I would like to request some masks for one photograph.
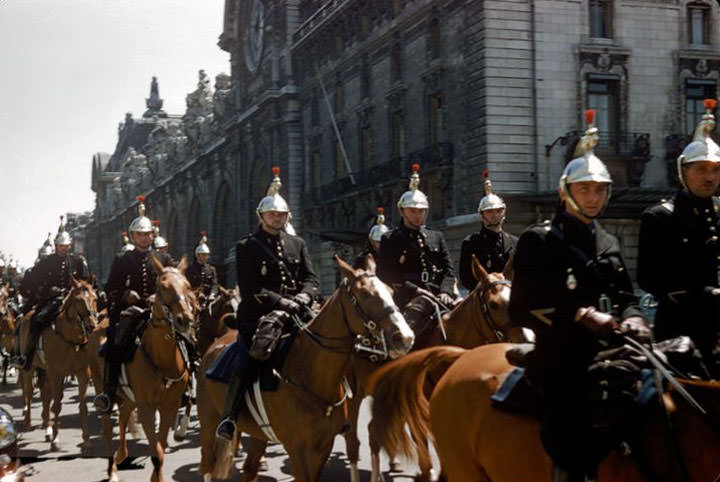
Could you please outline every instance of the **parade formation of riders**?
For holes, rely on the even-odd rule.
[[[535,337],[533,349],[525,355],[525,379],[544,400],[540,439],[554,463],[554,477],[557,482],[594,480],[600,463],[617,441],[614,435],[599,436],[591,415],[592,369],[618,339],[629,339],[641,345],[685,335],[698,347],[706,374],[720,378],[720,199],[714,195],[720,186],[720,147],[709,137],[715,126],[715,101],[709,100],[693,139],[676,162],[681,188],[675,196],[645,210],[641,220],[638,263],[638,285],[659,302],[652,330],[641,309],[617,239],[598,223],[611,198],[613,181],[604,162],[593,152],[599,138],[592,110],[586,111],[587,129],[575,148],[575,158],[566,165],[558,182],[558,206],[551,220],[525,228],[519,239],[503,230],[507,204],[493,190],[487,171],[484,175],[484,195],[477,208],[481,229],[462,240],[458,279],[468,292],[478,283],[473,273],[473,256],[487,272],[500,272],[512,261],[513,274],[509,313],[514,324],[532,330]],[[216,436],[232,442],[237,432],[236,420],[243,403],[243,394],[258,376],[262,362],[271,356],[281,334],[312,320],[320,286],[304,240],[293,230],[289,205],[281,195],[280,169],[274,166],[272,182],[257,207],[258,229],[237,242],[235,258],[240,301],[237,311],[237,354]],[[385,210],[379,207],[365,247],[353,266],[362,270],[369,255],[376,260],[378,277],[392,288],[394,300],[419,340],[461,300],[454,268],[443,233],[426,227],[430,203],[420,188],[420,166],[413,163],[409,186],[397,203],[400,220],[391,230],[385,224]],[[122,365],[150,315],[150,297],[156,292],[157,265],[175,266],[157,222],[146,217],[144,198],[139,196],[138,214],[124,234],[105,286],[110,324],[107,334],[103,391],[94,398],[97,411],[105,414],[113,410]],[[35,266],[27,270],[21,281],[1,256],[2,282],[24,298],[22,313],[32,312],[28,341],[18,363],[29,370],[42,331],[52,324],[74,279],[90,280],[88,265],[81,255],[70,252],[71,239],[62,218],[57,235],[40,248]],[[202,232],[192,263],[184,274],[204,305],[214,299],[218,291],[218,274],[211,264],[207,233]]]

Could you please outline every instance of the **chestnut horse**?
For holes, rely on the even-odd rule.
[[[508,263],[503,273],[488,273],[473,254],[472,259],[472,272],[478,282],[474,290],[459,304],[448,313],[443,316],[442,323],[435,326],[431,335],[424,346],[414,346],[413,351],[429,346],[446,345],[453,345],[470,348],[480,345],[510,340],[514,342],[526,341],[524,334],[520,328],[509,323],[508,310],[512,272],[512,261]],[[357,425],[360,406],[366,394],[367,382],[371,374],[380,366],[360,355],[353,357],[348,377],[356,395],[348,402],[350,428],[345,434],[346,444],[351,474],[351,482],[360,481],[357,464],[359,457],[359,440],[357,434]],[[379,446],[375,437],[376,425],[372,420],[368,427],[371,452],[371,482],[378,482],[382,480],[380,472]],[[418,463],[421,473],[418,480],[428,481],[432,478],[431,470],[433,465],[428,457],[419,459]],[[396,470],[397,463],[393,452],[389,452],[391,470]],[[419,439],[416,443],[428,443]]]
[[[9,306],[10,297],[7,284],[0,287],[0,354],[3,358],[2,367],[2,384],[7,385],[7,374],[10,357],[16,353],[17,347],[16,325],[15,318],[12,311]]]
[[[46,439],[51,445],[51,450],[57,450],[59,441],[59,416],[61,411],[65,377],[72,375],[77,379],[79,408],[83,441],[81,447],[83,455],[87,455],[90,447],[86,397],[90,374],[89,367],[90,354],[88,348],[88,341],[97,324],[97,296],[90,282],[72,278],[72,285],[64,299],[58,315],[51,326],[43,330],[41,336],[42,350],[36,350],[32,368],[45,369],[44,386],[40,386],[45,414],[47,401],[52,402],[48,420],[43,417],[46,433]],[[20,376],[26,401],[26,422],[29,421],[30,412],[29,407],[33,390],[32,382],[33,370],[22,370]],[[32,314],[28,314],[21,328],[24,340],[26,339]]]
[[[414,335],[393,300],[389,288],[375,275],[375,263],[370,259],[365,270],[355,270],[336,255],[336,262],[345,279],[312,321],[306,324],[296,321],[300,330],[289,349],[284,365],[279,376],[282,381],[276,391],[262,394],[268,420],[277,439],[284,443],[296,482],[309,482],[317,480],[333,446],[334,435],[341,433],[346,418],[342,408],[344,400],[341,388],[357,335],[366,335],[370,332],[386,340],[391,358],[403,355],[412,347]],[[215,430],[219,422],[228,385],[207,379],[205,373],[228,340],[220,339],[205,355],[199,372],[198,405],[201,427],[201,461],[199,471],[207,482],[214,476],[227,479],[232,462],[232,444],[215,441]],[[256,480],[260,458],[269,439],[245,406],[237,420],[239,429],[251,435],[247,457],[243,467],[246,481]]]
[[[152,299],[152,311],[150,320],[142,335],[140,344],[133,359],[124,366],[127,377],[127,384],[132,396],[119,387],[119,446],[114,458],[112,450],[112,423],[108,414],[103,417],[103,429],[108,459],[108,476],[111,481],[118,481],[117,465],[124,461],[128,454],[126,436],[127,425],[133,410],[137,408],[138,417],[148,441],[153,470],[150,481],[163,482],[162,468],[169,429],[181,404],[181,399],[189,380],[189,372],[180,345],[180,337],[193,338],[192,328],[197,310],[196,300],[188,282],[183,274],[188,264],[184,256],[178,267],[164,267],[153,254],[152,259],[158,273],[156,293]],[[155,432],[155,415],[158,411],[160,415],[159,432]]]
[[[207,304],[199,312],[197,326],[197,344],[196,353],[200,358],[216,339],[226,334],[229,328],[224,322],[230,314],[234,314],[237,309],[239,298],[235,289],[230,290],[218,285],[218,296]],[[190,418],[192,406],[192,399],[188,397],[185,404],[178,415],[173,436],[175,441],[184,441]],[[197,382],[194,373],[190,380],[189,390],[192,391],[192,386]],[[196,297],[200,289],[195,291]]]
[[[396,396],[392,403],[399,405],[408,420],[415,420],[409,430],[430,436],[431,427],[445,480],[452,482],[464,481],[505,482],[525,480],[553,482],[553,465],[540,440],[540,422],[534,417],[515,414],[493,408],[490,399],[513,368],[504,358],[510,344],[494,344],[468,350],[452,347],[437,347],[419,351],[397,362],[392,362],[379,371],[375,389],[385,393],[393,392]],[[704,416],[674,390],[664,393],[662,400],[668,412],[652,403],[644,413],[637,444],[632,447],[633,457],[625,456],[617,450],[608,454],[599,467],[598,482],[608,481],[685,480],[692,482],[708,482],[719,479],[720,467],[720,382],[680,381],[706,411]],[[390,422],[382,436],[386,442],[405,452],[413,451],[412,442],[400,424]],[[436,367],[446,370],[433,392],[429,404],[420,386],[428,370]],[[677,463],[684,467],[686,478],[678,472]],[[378,405],[372,412],[383,410],[383,406]],[[668,426],[668,414],[673,427]]]

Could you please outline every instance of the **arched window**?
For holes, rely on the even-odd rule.
[[[190,259],[194,259],[194,250],[200,238],[200,232],[202,228],[200,225],[200,218],[201,206],[199,198],[197,196],[192,200],[188,214],[188,223],[186,247],[186,252],[190,255]]]
[[[213,240],[211,240],[214,247],[212,250],[215,258],[219,264],[223,262],[227,255],[228,250],[231,246],[231,228],[228,213],[229,201],[229,186],[227,182],[224,182],[219,189],[217,195],[215,204],[213,230]]]

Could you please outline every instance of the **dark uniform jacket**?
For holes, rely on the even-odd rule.
[[[680,335],[690,335],[700,349],[706,356],[716,340],[715,335],[718,329],[718,312],[710,290],[719,286],[720,248],[718,241],[720,222],[718,215],[720,201],[717,197],[700,199],[682,190],[671,200],[649,208],[642,215],[639,243],[638,282],[642,289],[652,294],[659,302],[654,328],[656,339],[661,340]]]
[[[208,263],[201,264],[195,260],[186,271],[185,274],[190,284],[193,289],[200,287],[202,288],[202,292],[207,296],[214,294],[217,290],[218,279],[216,268]]]
[[[32,269],[27,285],[27,290],[33,303],[44,303],[54,296],[52,289],[54,287],[63,290],[69,289],[72,285],[72,277],[84,280],[88,280],[90,275],[87,263],[83,256],[73,253],[68,253],[65,257],[61,257],[54,253],[39,261]]]
[[[316,295],[319,284],[304,242],[302,238],[282,232],[275,236],[271,235],[260,228],[256,232],[241,239],[236,246],[236,255],[237,277],[241,300],[237,315],[238,322],[248,324],[249,331],[253,332],[259,318],[273,310],[277,302],[283,297],[290,298],[302,292],[308,294],[312,299]]]
[[[398,306],[402,308],[415,296],[414,292],[404,286],[405,281],[409,281],[436,294],[443,292],[454,297],[456,280],[445,239],[441,232],[428,229],[423,227],[419,230],[408,229],[401,221],[401,224],[383,236],[377,266],[378,275],[383,282],[392,286],[395,291],[394,298]]]
[[[552,222],[529,227],[520,237],[514,257],[514,273],[509,312],[513,323],[533,329],[536,335],[536,346],[532,361],[535,365],[535,373],[542,375],[541,383],[566,383],[569,378],[557,375],[562,372],[582,376],[599,349],[598,342],[593,334],[573,320],[578,308],[593,306],[623,319],[633,315],[642,316],[616,238],[608,233],[596,222],[587,225],[564,213],[555,216]]]
[[[468,291],[472,291],[478,283],[472,272],[472,257],[474,253],[487,272],[502,272],[508,260],[515,249],[517,242],[517,237],[509,234],[504,231],[496,232],[482,227],[480,232],[473,233],[465,238],[462,243],[459,267],[459,275],[461,283]]]
[[[126,291],[133,290],[140,296],[141,300],[137,305],[148,309],[147,302],[148,297],[156,292],[156,286],[157,272],[151,258],[151,253],[155,254],[163,266],[173,266],[171,257],[167,254],[155,251],[150,249],[143,253],[136,249],[115,258],[112,265],[105,289],[111,307],[110,311],[111,319],[115,321],[120,312],[128,307],[122,299]]]

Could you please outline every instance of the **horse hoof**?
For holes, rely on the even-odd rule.
[[[258,470],[261,471],[265,472],[269,470],[267,461],[265,457],[266,456],[262,456],[259,462]]]
[[[392,472],[402,472],[402,467],[399,461],[395,459],[392,459],[389,463],[389,471]]]
[[[54,441],[50,443],[50,451],[55,452],[60,450],[59,447],[58,443],[55,441]]]
[[[87,458],[92,456],[92,450],[90,445],[83,445],[81,448],[81,457]]]
[[[109,482],[119,482],[120,480],[118,474],[115,472],[114,471],[109,479]]]
[[[48,442],[52,442],[53,440],[53,431],[52,427],[47,427],[46,430],[45,437],[45,441]]]

